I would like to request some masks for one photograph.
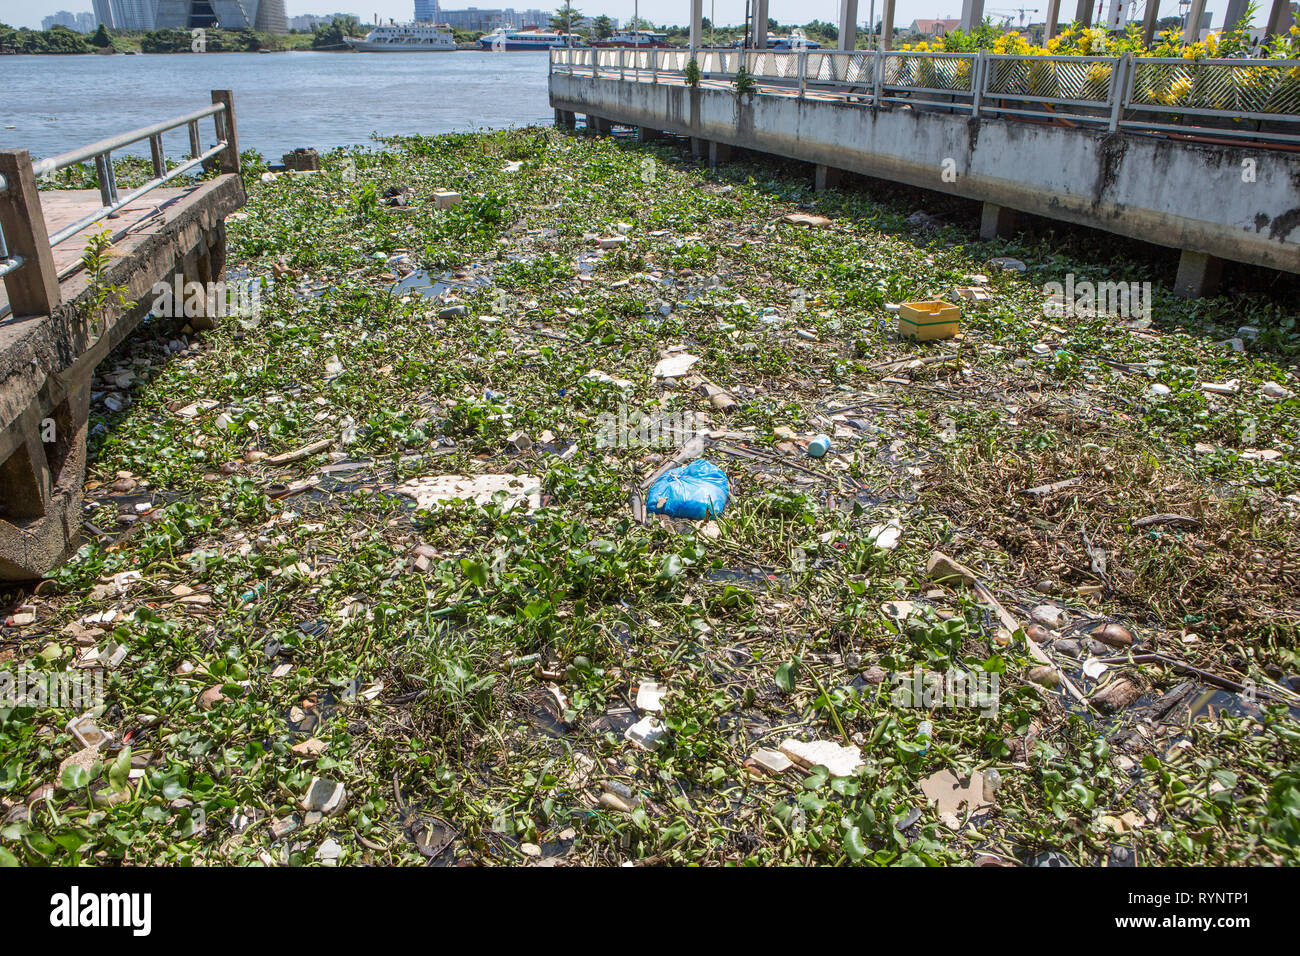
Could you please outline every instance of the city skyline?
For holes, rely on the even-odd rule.
[[[643,17],[655,23],[685,24],[689,15],[689,0],[597,0],[585,3],[580,0],[572,5],[584,15],[597,16],[604,14],[626,23],[636,10]],[[40,30],[43,18],[65,11],[74,14],[91,11],[91,0],[26,0],[21,11],[0,11],[0,23]],[[794,0],[770,0],[769,15],[780,23],[805,23],[816,19],[836,23],[839,7],[838,0],[815,0],[810,4]],[[945,19],[961,17],[961,0],[896,0],[895,25],[901,28],[915,19]],[[406,22],[414,18],[415,0],[364,0],[352,5],[362,22],[371,22],[376,18]],[[705,0],[704,14],[707,18],[713,10],[718,23],[724,25],[744,22],[746,0]],[[328,15],[328,7],[349,5],[285,0],[289,19],[307,14]],[[501,9],[505,4],[452,2],[438,5],[449,10],[464,10],[472,6],[482,9]],[[1227,0],[1212,1],[1208,5],[1215,28],[1222,26]],[[1041,22],[1046,3],[1036,8],[1025,8],[1025,23]],[[992,6],[986,2],[985,13],[999,20],[1016,8]],[[1179,13],[1177,0],[1161,0],[1161,16],[1173,16]],[[859,25],[865,25],[872,9],[870,0],[859,0]],[[552,8],[533,0],[527,7]],[[1066,15],[1067,2],[1062,4],[1062,21]],[[881,3],[877,0],[875,11],[878,20]],[[1018,16],[1012,13],[1012,23],[1018,23]]]

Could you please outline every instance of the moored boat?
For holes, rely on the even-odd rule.
[[[394,24],[377,25],[363,39],[345,38],[348,45],[359,52],[442,52],[456,50],[454,36],[449,27],[427,23]]]
[[[626,30],[615,33],[607,38],[593,41],[590,46],[598,48],[615,48],[622,47],[647,49],[652,48],[666,48],[670,46],[667,40],[667,35],[643,30]]]
[[[531,30],[510,31],[500,27],[492,33],[480,37],[478,41],[480,48],[493,51],[548,50],[553,48],[587,46],[577,34],[566,34],[553,31]]]

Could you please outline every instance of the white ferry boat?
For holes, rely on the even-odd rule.
[[[478,44],[482,49],[495,51],[540,50],[571,46],[576,47],[585,46],[578,34],[567,34],[551,31],[532,30],[510,31],[500,28],[492,33],[479,37]]]
[[[668,48],[667,35],[644,30],[626,30],[615,33],[608,38],[592,41],[591,46],[598,48],[616,48],[620,47],[645,49],[654,48]]]
[[[395,24],[377,25],[362,39],[346,38],[349,45],[359,52],[441,52],[456,50],[455,39],[449,27],[426,23]]]

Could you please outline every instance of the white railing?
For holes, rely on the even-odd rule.
[[[910,107],[978,115],[984,114],[1120,130],[1174,131],[1300,144],[1300,60],[1214,59],[1002,55],[986,53],[917,53],[902,51],[747,51],[735,49],[697,49],[693,53],[702,86],[732,85],[743,66],[757,93],[778,93],[862,103],[878,108]],[[647,50],[601,49],[552,49],[550,70],[555,73],[681,85],[693,51],[684,48]]]

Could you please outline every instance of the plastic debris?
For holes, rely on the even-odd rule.
[[[864,764],[858,746],[843,747],[831,741],[822,740],[807,742],[791,738],[784,741],[780,746],[781,753],[798,765],[806,769],[810,769],[816,766],[825,766],[832,776],[841,777],[851,776]]]
[[[648,716],[627,728],[624,735],[626,739],[639,746],[646,749],[652,749],[667,732],[666,728],[653,716]]]
[[[815,227],[819,228],[828,226],[832,224],[832,220],[826,217],[815,215],[800,213],[785,215],[784,220],[792,224],[809,227]]]
[[[639,685],[636,700],[637,709],[649,713],[659,713],[663,711],[663,699],[667,694],[668,690],[666,686],[652,681],[642,680]]]
[[[505,506],[510,509],[522,504],[528,511],[540,507],[540,478],[532,475],[489,475],[472,476],[449,475],[413,478],[397,486],[394,491],[416,499],[419,509],[430,510],[452,499],[470,500],[479,505],[490,503],[498,492],[506,492]]]
[[[794,762],[779,750],[760,748],[751,755],[745,765],[755,767],[771,775],[780,775],[794,766]]]
[[[984,775],[978,771],[973,772],[965,784],[950,770],[941,770],[922,780],[920,786],[929,803],[934,804],[941,818],[953,818],[964,804],[972,813],[991,805],[991,801],[985,799]]]
[[[343,784],[326,778],[314,777],[300,802],[302,809],[311,812],[318,812],[328,816],[338,812],[346,803],[346,791]]]
[[[658,478],[649,488],[646,497],[647,511],[661,513],[670,517],[697,520],[708,520],[722,515],[729,499],[729,483],[725,474],[716,466],[704,459],[697,459],[684,467],[672,470]]]
[[[680,352],[661,359],[656,365],[652,372],[652,379],[665,378],[675,378],[685,374],[695,363],[699,361],[699,357],[685,352]]]
[[[895,517],[886,522],[875,525],[868,531],[867,538],[877,548],[883,550],[893,550],[899,542],[903,529],[901,522]]]

